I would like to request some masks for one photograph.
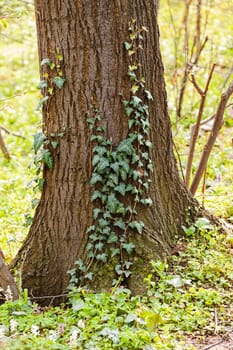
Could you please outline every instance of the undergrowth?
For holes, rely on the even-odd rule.
[[[186,340],[189,335],[197,334],[200,338],[210,334],[219,334],[232,325],[233,297],[231,287],[233,280],[232,253],[233,240],[221,233],[206,220],[201,218],[192,227],[184,228],[185,238],[179,240],[173,250],[173,255],[165,261],[152,261],[152,274],[146,279],[148,287],[145,296],[133,296],[129,290],[121,288],[116,288],[109,292],[97,293],[89,290],[75,289],[68,297],[67,303],[60,307],[42,309],[28,299],[26,293],[16,302],[8,301],[0,307],[0,329],[1,339],[7,349],[79,349],[143,349],[147,350],[184,349],[195,349],[195,345],[187,345]]]

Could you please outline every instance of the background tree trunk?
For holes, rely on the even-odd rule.
[[[182,224],[194,208],[195,204],[180,181],[173,152],[171,129],[168,115],[162,63],[159,48],[159,35],[156,16],[157,8],[157,1],[100,0],[96,1],[84,0],[77,1],[71,0],[35,0],[35,6],[39,51],[39,59],[49,58],[52,62],[56,60],[56,52],[60,52],[64,58],[63,70],[66,82],[61,90],[57,89],[43,108],[43,118],[44,132],[48,137],[52,133],[59,133],[65,128],[65,134],[54,152],[54,170],[44,169],[45,182],[40,202],[36,210],[34,220],[27,238],[16,259],[22,259],[22,284],[35,296],[54,295],[65,291],[68,283],[68,272],[78,257],[83,256],[87,238],[86,230],[92,220],[91,189],[89,183],[92,169],[91,162],[91,154],[90,131],[86,120],[92,113],[92,105],[97,106],[104,119],[107,130],[107,136],[112,138],[114,146],[127,135],[127,121],[119,93],[128,98],[130,93],[130,84],[127,76],[128,64],[128,56],[123,44],[128,39],[128,23],[134,17],[138,25],[147,27],[148,31],[144,43],[144,48],[138,55],[141,73],[145,78],[147,88],[152,92],[154,99],[150,104],[151,139],[153,146],[151,158],[154,164],[150,194],[154,204],[149,208],[143,208],[138,212],[145,225],[143,234],[132,238],[137,245],[135,256],[134,273],[128,285],[137,292],[141,290],[142,275],[147,273],[149,259],[169,253],[173,238],[179,233]],[[106,287],[104,278],[100,278],[101,286]],[[45,74],[45,66],[41,66],[41,75]]]

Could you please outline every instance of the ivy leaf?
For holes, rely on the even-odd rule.
[[[50,170],[54,169],[53,168],[53,158],[51,152],[49,150],[45,150],[42,155],[42,161],[47,165]]]
[[[144,140],[143,135],[139,134],[138,134],[138,141],[141,146],[143,143],[143,138]]]
[[[92,163],[93,168],[100,160],[100,156],[99,155],[95,155],[93,158]]]
[[[111,253],[111,257],[113,257],[120,254],[120,249],[118,248],[110,248]]]
[[[149,148],[153,147],[152,146],[152,142],[150,140],[146,140],[145,145]]]
[[[107,257],[109,256],[105,253],[101,253],[103,254],[97,254],[96,259],[103,262],[107,262]]]
[[[99,191],[97,190],[93,192],[91,199],[91,201],[95,201],[97,199],[101,199],[102,197],[102,193]]]
[[[111,168],[113,169],[116,174],[119,174],[119,170],[120,164],[119,162],[115,162],[111,164]]]
[[[147,165],[147,169],[151,171],[152,173],[153,171],[153,165],[154,164],[150,163]]]
[[[149,159],[149,155],[148,152],[143,152],[141,153],[142,159],[143,157],[146,161],[147,160]]]
[[[129,119],[128,122],[128,126],[130,130],[135,123],[135,120],[133,119]]]
[[[146,199],[142,199],[139,201],[143,204],[148,206],[152,206],[153,202],[151,198],[144,198]]]
[[[104,219],[100,219],[99,222],[99,226],[102,228],[108,226],[108,221]]]
[[[132,43],[126,42],[124,42],[125,49],[127,50],[127,51],[131,49],[132,45]]]
[[[106,147],[100,146],[95,146],[93,150],[94,152],[95,153],[99,155],[100,157],[104,155],[106,152]]]
[[[53,149],[56,149],[58,145],[58,142],[56,141],[51,141],[51,146],[52,144]]]
[[[121,265],[116,265],[115,268],[115,270],[118,275],[122,275],[123,271]]]
[[[89,242],[86,247],[87,252],[88,250],[92,250],[93,248],[93,244]]]
[[[107,208],[109,209],[110,213],[116,213],[119,202],[116,197],[115,194],[110,194],[107,199]]]
[[[125,271],[123,272],[126,278],[127,278],[133,273],[130,271]]]
[[[129,50],[128,52],[129,56],[133,56],[131,55],[135,54],[135,50]]]
[[[102,180],[102,176],[99,174],[95,172],[94,172],[91,178],[90,183],[91,186],[95,185],[97,182],[101,182]]]
[[[137,106],[141,105],[142,101],[139,97],[135,96],[133,96],[130,102],[132,106],[133,105],[135,107],[139,107]]]
[[[126,187],[126,192],[130,192],[134,190],[135,186],[131,185],[133,184],[128,184]]]
[[[61,89],[63,86],[65,82],[65,79],[61,77],[57,76],[55,77],[54,77],[52,81],[55,85],[57,88]]]
[[[136,170],[134,170],[133,173],[133,180],[136,181],[139,177],[139,172]]]
[[[87,279],[91,281],[92,279],[93,281],[93,274],[94,273],[90,272],[86,274],[85,275],[85,279]]]
[[[141,234],[143,230],[144,224],[142,221],[132,221],[129,225],[129,227],[133,228],[131,229],[135,229],[137,230],[139,234]]]
[[[45,180],[46,179],[42,178],[38,180],[38,186],[39,190],[42,190],[45,182]]]
[[[129,70],[132,71],[133,71],[138,69],[138,65],[134,64],[130,65],[129,66]]]
[[[127,270],[129,269],[129,267],[133,265],[133,263],[129,261],[125,261],[124,264]]]
[[[95,121],[95,119],[93,118],[87,118],[87,121],[89,125],[94,125]]]
[[[123,230],[125,230],[126,226],[125,222],[124,222],[120,219],[114,222],[114,226],[118,227]]]
[[[41,99],[40,100],[38,106],[36,107],[36,111],[38,111],[42,108],[44,104],[49,98],[49,96],[46,96]]]
[[[111,244],[112,243],[117,243],[118,241],[118,236],[113,232],[112,232],[109,237],[107,243]]]
[[[126,107],[125,110],[126,113],[128,117],[131,115],[134,110],[132,110],[134,109],[130,107]]]
[[[134,72],[130,71],[128,71],[128,76],[130,77],[130,81],[135,81],[137,78],[136,74]]]
[[[135,84],[131,87],[132,94],[133,93],[134,94],[139,90],[139,86]]]
[[[122,246],[127,252],[129,254],[131,254],[135,248],[135,245],[134,244],[130,242],[131,243],[123,243]]]
[[[94,233],[90,235],[89,238],[91,240],[94,242],[99,240],[99,238],[96,233]]]
[[[119,181],[118,175],[116,174],[110,174],[109,176],[109,180],[110,179],[115,183],[113,184],[117,185]]]
[[[87,269],[82,259],[77,259],[79,260],[75,261],[75,263],[81,271],[85,272]]]
[[[123,183],[119,184],[119,185],[115,187],[115,190],[120,193],[120,194],[124,196],[126,192],[126,187],[125,183]]]
[[[136,154],[133,154],[132,159],[132,164],[135,164],[137,162],[139,162],[137,161],[141,158]]]
[[[50,66],[52,62],[49,58],[45,58],[43,59],[42,59],[41,63],[41,67],[42,65],[46,65]]]
[[[127,175],[129,172],[130,168],[129,164],[129,160],[126,158],[125,160],[121,161],[121,163],[120,164],[122,168],[123,168]]]
[[[103,228],[102,233],[106,235],[109,235],[110,229],[110,227],[106,226],[108,227]]]
[[[89,233],[95,230],[95,225],[90,225],[92,226],[89,226],[86,232],[87,233]]]
[[[42,80],[38,83],[37,88],[40,89],[47,88],[48,85],[46,81],[44,80]]]
[[[121,169],[120,172],[121,177],[123,181],[126,181],[127,177],[127,174],[124,169]]]
[[[32,210],[33,208],[34,210],[39,203],[39,199],[38,198],[34,198],[34,200],[33,198],[31,202],[32,206]]]
[[[95,247],[98,251],[102,251],[103,249],[104,244],[102,242],[98,242],[95,246]]]
[[[145,93],[148,100],[153,100],[153,97],[149,90],[145,90]]]
[[[127,154],[128,155],[132,155],[134,150],[134,149],[132,145],[132,140],[130,139],[126,139],[122,141],[121,141],[118,147],[118,152]]]
[[[96,220],[98,216],[102,211],[100,208],[94,208],[93,213],[93,218]]]
[[[46,136],[41,132],[38,133],[34,135],[33,134],[34,139],[34,143],[33,146],[35,154],[37,154],[37,153],[45,140],[46,140]]]
[[[103,173],[107,169],[109,165],[109,161],[105,158],[101,158],[100,157],[98,166],[97,168],[99,173]]]

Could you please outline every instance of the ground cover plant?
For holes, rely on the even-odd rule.
[[[4,349],[141,349],[149,350],[159,349],[202,349],[213,343],[211,335],[220,336],[216,342],[221,343],[223,334],[230,337],[232,328],[232,286],[233,274],[232,259],[233,239],[229,231],[224,233],[204,218],[200,218],[194,225],[184,227],[184,237],[175,242],[171,257],[161,261],[151,262],[151,274],[147,278],[147,292],[140,296],[133,296],[128,289],[117,288],[101,293],[89,290],[73,289],[67,295],[67,303],[59,307],[40,308],[33,300],[28,298],[26,290],[21,292],[20,300],[14,302],[10,300],[0,306],[0,347]],[[2,132],[11,157],[10,161],[0,155],[0,195],[1,199],[0,218],[0,245],[9,261],[13,258],[24,238],[39,194],[26,185],[36,176],[33,166],[33,134],[37,134],[40,123],[40,114],[35,111],[39,101],[36,51],[33,15],[33,7],[20,1],[14,1],[14,15],[8,17],[9,10],[1,1],[0,6],[4,11],[4,20],[0,21],[1,29],[0,75],[1,79],[0,100],[0,125],[9,130],[10,134]],[[231,109],[228,109],[224,126],[220,134],[208,166],[205,192],[200,191],[197,195],[214,214],[223,217],[231,224],[233,215],[232,190],[232,122]],[[161,2],[161,31],[171,116],[174,123],[174,133],[183,168],[187,158],[187,145],[190,135],[189,126],[194,122],[198,103],[198,96],[193,100],[192,107],[188,105],[189,95],[184,102],[189,107],[185,117],[177,122],[172,99],[173,85],[169,80],[175,67],[168,67],[171,61],[173,40],[165,24],[170,23],[170,9],[179,16],[179,4],[175,1],[170,3],[170,8],[165,6],[167,2]],[[232,49],[230,35],[232,26],[227,15],[223,17],[223,12],[231,10],[217,0],[211,4],[219,9],[216,19],[225,35],[216,32],[216,27],[208,23],[208,29],[214,37],[214,49],[222,64],[229,61],[228,55]],[[219,67],[217,77],[210,89],[206,117],[213,113],[219,91],[230,64],[226,63],[226,68]],[[197,154],[201,151],[202,143],[197,144]],[[22,135],[25,139],[13,135],[13,132]],[[214,9],[210,16],[217,15]],[[179,56],[182,65],[183,56]],[[189,93],[193,94],[192,85]]]

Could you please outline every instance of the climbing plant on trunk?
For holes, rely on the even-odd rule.
[[[159,34],[157,22],[157,2],[153,0],[145,2],[141,0],[87,1],[36,0],[35,5],[41,78],[43,121],[43,132],[47,154],[43,171],[44,181],[41,198],[29,234],[15,259],[15,265],[21,262],[22,286],[35,296],[54,295],[65,292],[70,281],[67,271],[77,267],[89,276],[89,286],[94,289],[110,287],[113,279],[120,277],[125,284],[135,292],[144,290],[143,279],[149,271],[150,260],[168,253],[183,224],[195,214],[197,206],[180,180],[173,152],[171,129],[168,114],[162,62],[159,49]],[[62,137],[54,143],[54,138],[61,133]]]

